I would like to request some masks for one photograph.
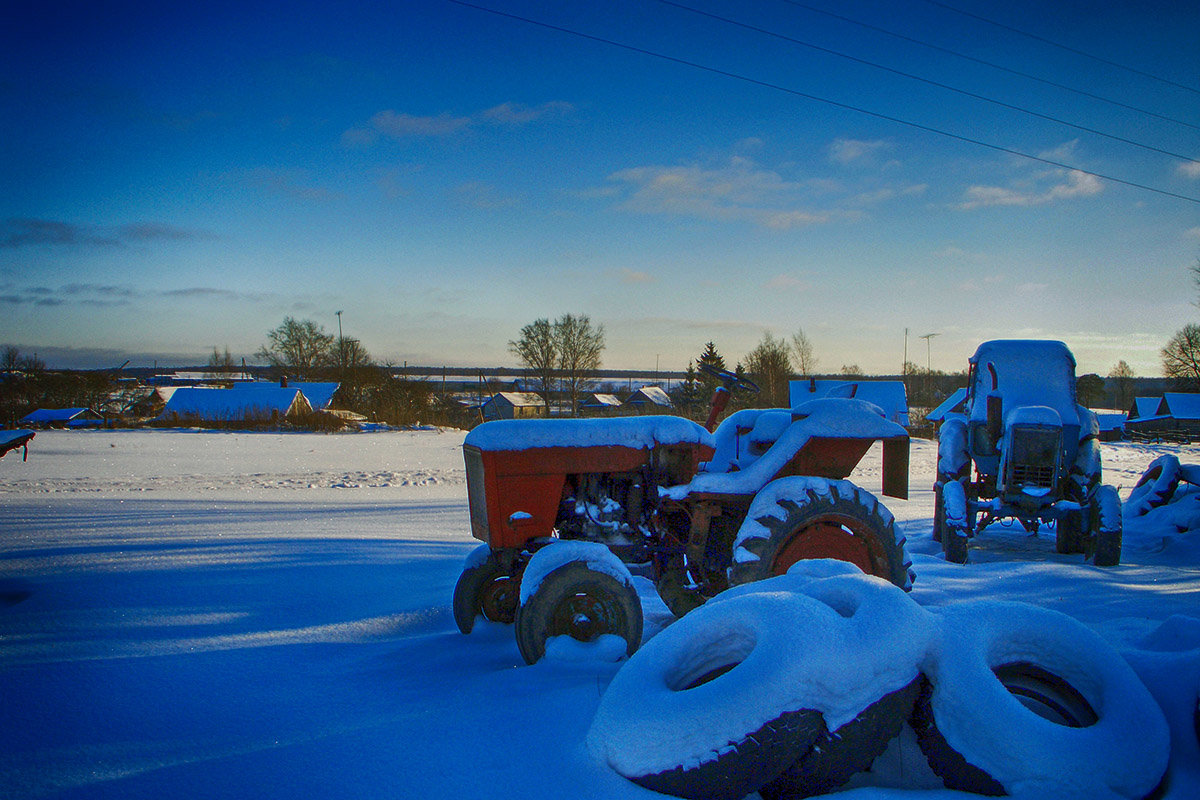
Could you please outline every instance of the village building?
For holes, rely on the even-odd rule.
[[[313,409],[301,391],[293,387],[277,387],[251,388],[245,385],[229,389],[197,387],[179,387],[171,396],[158,419],[175,423],[190,422],[267,422],[298,419],[310,415]]]
[[[35,428],[66,428],[93,427],[102,424],[102,417],[91,409],[85,408],[67,408],[65,409],[38,409],[21,418],[18,424]]]
[[[537,394],[521,392],[499,392],[494,395],[481,406],[481,413],[485,420],[530,418],[544,416],[545,404],[542,398]]]
[[[624,401],[623,406],[635,409],[640,413],[659,413],[671,410],[673,405],[669,397],[661,387],[655,386],[644,386],[635,391]]]

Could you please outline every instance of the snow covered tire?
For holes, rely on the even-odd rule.
[[[1178,457],[1172,454],[1165,454],[1152,461],[1131,492],[1126,503],[1132,515],[1140,516],[1169,502],[1175,491],[1181,478],[1181,467]]]
[[[1094,565],[1100,567],[1110,567],[1119,565],[1122,553],[1123,524],[1121,503],[1116,489],[1109,485],[1102,485],[1095,492],[1089,508],[1094,541],[1092,542],[1093,560]]]
[[[735,539],[733,563],[729,571],[730,585],[738,585],[782,574],[797,561],[816,558],[834,558],[855,564],[864,572],[884,579],[904,589],[911,589],[914,574],[903,536],[898,536],[893,516],[874,495],[848,481],[806,477],[788,477],[771,482],[757,494]]]
[[[487,544],[478,546],[467,558],[463,570],[456,583],[452,604],[453,616],[460,631],[464,634],[470,633],[478,616],[482,616],[489,621],[507,624],[514,622],[518,601],[520,575],[506,568]]]
[[[1022,603],[975,601],[948,606],[943,613],[943,642],[928,665],[928,683],[918,700],[911,720],[923,753],[948,788],[989,795],[1010,794],[1046,797],[1143,797],[1157,786],[1168,765],[1169,732],[1161,710],[1127,662],[1094,632],[1067,615]]]
[[[941,490],[942,512],[944,516],[943,531],[941,542],[945,560],[950,563],[965,564],[968,559],[968,543],[971,532],[971,514],[968,507],[964,483],[956,480],[945,483]]]
[[[640,600],[630,580],[628,571],[603,545],[588,543],[570,543],[600,549],[608,558],[598,563],[569,557],[574,553],[567,553],[561,564],[548,563],[544,574],[539,571],[540,562],[551,561],[569,546],[555,544],[538,551],[527,565],[522,579],[521,602],[516,612],[515,630],[518,647],[526,663],[532,665],[544,657],[548,640],[556,636],[568,636],[582,642],[592,642],[605,635],[615,635],[625,640],[627,655],[632,655],[640,645],[643,631],[643,615]],[[526,583],[532,578],[538,584],[531,589]],[[608,559],[615,561],[617,569],[608,566]]]

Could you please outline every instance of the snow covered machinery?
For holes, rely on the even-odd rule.
[[[850,398],[812,400],[794,409],[750,409],[736,412],[711,432],[731,390],[758,388],[730,371],[712,371],[723,383],[715,392],[708,427],[673,416],[584,419],[505,420],[485,423],[467,435],[464,445],[472,534],[483,542],[469,557],[455,587],[453,609],[460,631],[469,634],[478,615],[495,622],[515,622],[518,646],[528,664],[540,660],[551,640],[586,642],[605,640],[632,655],[642,640],[642,611],[632,576],[650,579],[668,608],[679,617],[727,587],[780,574],[801,558],[837,558],[907,589],[912,583],[911,561],[889,511],[872,495],[845,479],[875,442],[883,441],[883,491],[890,496],[907,498],[909,443],[907,432],[870,403]]]
[[[1115,566],[1120,562],[1122,531],[1120,500],[1114,487],[1101,484],[1101,463],[1096,414],[1076,402],[1075,359],[1062,341],[1000,340],[982,343],[971,360],[964,411],[949,415],[940,427],[935,495],[934,539],[941,542],[947,561],[966,563],[969,538],[994,520],[1017,519],[1029,533],[1035,533],[1042,522],[1055,522],[1057,552],[1088,554],[1097,566]]]

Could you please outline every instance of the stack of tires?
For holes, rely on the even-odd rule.
[[[963,602],[936,614],[921,608],[902,590],[840,561],[801,561],[787,575],[733,588],[673,624],[635,653],[614,678],[603,697],[587,739],[593,756],[644,788],[684,798],[740,798],[757,791],[766,800],[807,797],[836,790],[871,765],[908,724],[932,768],[948,788],[990,795],[1141,798],[1154,789],[1166,771],[1169,734],[1161,710],[1125,661],[1090,629],[1062,614],[1021,603]]]

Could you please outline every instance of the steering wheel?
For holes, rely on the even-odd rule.
[[[759,387],[752,381],[729,370],[721,369],[705,363],[701,363],[697,365],[699,370],[721,381],[726,388],[731,390],[736,389],[756,393],[760,391]]]

